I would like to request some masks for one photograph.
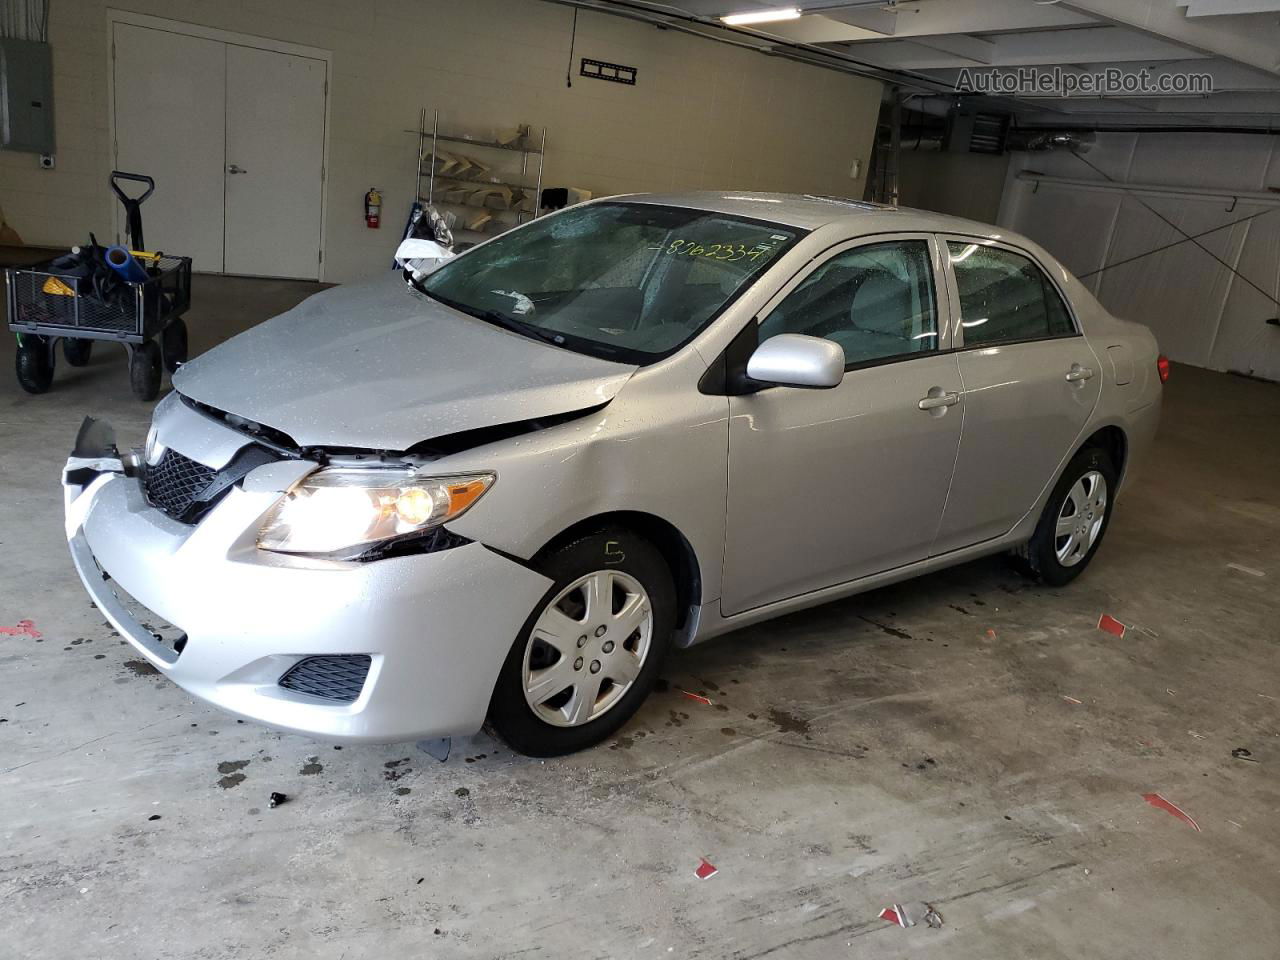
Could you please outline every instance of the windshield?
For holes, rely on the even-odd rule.
[[[643,364],[671,354],[706,326],[804,233],[800,230],[718,213],[654,205],[618,202],[590,204],[564,211],[497,238],[428,275],[419,286],[427,295],[464,312],[570,349],[600,357]]]

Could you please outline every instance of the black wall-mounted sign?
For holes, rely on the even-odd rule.
[[[581,62],[580,74],[584,77],[606,80],[635,86],[637,77],[637,68],[618,64],[583,58]]]

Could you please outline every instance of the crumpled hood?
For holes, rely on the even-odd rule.
[[[318,294],[183,365],[173,378],[175,390],[201,403],[283,431],[303,446],[335,446],[403,450],[419,442],[467,430],[568,413],[610,401],[637,367],[593,358],[516,334],[450,309],[410,289],[397,272],[375,281],[341,286]]]

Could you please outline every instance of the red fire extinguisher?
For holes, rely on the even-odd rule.
[[[364,196],[366,224],[368,228],[375,229],[379,228],[382,200],[380,192],[375,188],[371,188]]]

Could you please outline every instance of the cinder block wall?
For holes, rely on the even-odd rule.
[[[855,159],[865,171],[881,96],[880,83],[801,64],[607,15],[579,12],[575,55],[636,66],[640,82],[634,87],[577,77],[566,87],[572,8],[537,0],[118,0],[52,0],[49,35],[54,50],[57,169],[41,171],[35,155],[0,152],[0,206],[27,243],[70,245],[93,231],[101,238],[115,236],[114,201],[105,182],[114,157],[110,136],[108,7],[325,49],[332,52],[325,280],[345,281],[383,269],[412,196],[415,139],[403,130],[415,127],[420,107],[439,111],[442,127],[482,137],[521,122],[549,128],[545,184],[581,186],[598,194],[708,188],[783,190],[862,197],[864,182],[848,176]],[[361,215],[361,198],[371,184],[384,190],[384,229],[367,230]]]

